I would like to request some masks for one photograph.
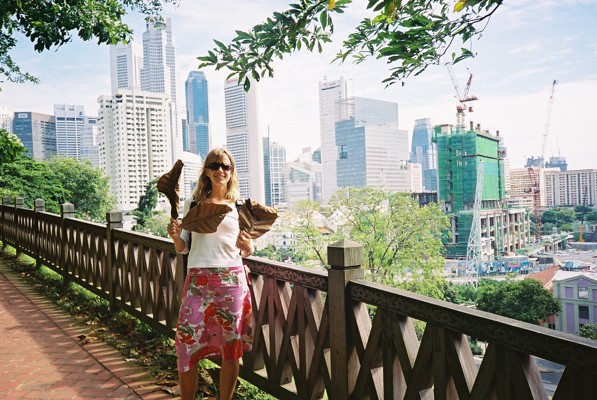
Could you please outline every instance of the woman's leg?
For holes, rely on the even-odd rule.
[[[231,400],[235,389],[238,377],[239,371],[239,359],[223,360],[221,364],[220,377],[220,385],[219,400]]]
[[[194,400],[197,390],[198,378],[197,365],[196,365],[188,371],[184,372],[179,371],[179,382],[180,388],[181,400]]]

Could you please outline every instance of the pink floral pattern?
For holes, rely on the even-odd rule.
[[[218,355],[222,356],[224,360],[240,358],[244,351],[250,351],[252,346],[253,330],[253,323],[251,309],[251,298],[244,266],[226,268],[189,268],[185,281],[182,303],[179,314],[177,331],[175,337],[175,346],[178,357],[178,370],[187,371],[194,367],[200,359]]]

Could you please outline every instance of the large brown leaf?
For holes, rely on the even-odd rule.
[[[220,204],[208,203],[201,201],[192,207],[182,220],[182,224],[181,225],[183,229],[200,233],[211,233],[216,232],[218,226],[227,214],[233,210],[228,205]]]
[[[179,158],[176,162],[171,170],[162,176],[160,178],[157,183],[157,190],[166,196],[171,206],[171,217],[177,220],[179,213],[179,180],[184,164]]]
[[[263,205],[253,200],[247,199],[239,209],[239,225],[241,230],[249,233],[252,239],[256,239],[271,230],[273,224],[278,216],[277,209]]]

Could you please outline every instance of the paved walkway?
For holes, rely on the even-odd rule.
[[[173,399],[172,395],[156,384],[154,379],[144,370],[132,362],[125,361],[118,351],[101,341],[81,345],[76,337],[89,333],[89,328],[75,322],[71,316],[61,310],[19,278],[16,273],[0,261],[0,400],[19,399]]]

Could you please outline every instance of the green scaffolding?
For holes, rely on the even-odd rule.
[[[436,143],[438,163],[438,199],[446,204],[447,210],[454,217],[456,243],[446,242],[448,253],[455,256],[465,256],[472,220],[472,210],[474,206],[476,191],[477,172],[479,161],[483,161],[484,175],[482,193],[482,209],[492,209],[503,206],[505,197],[505,183],[503,159],[500,150],[499,138],[472,130],[462,131],[457,127],[447,126],[435,126],[432,140]]]

